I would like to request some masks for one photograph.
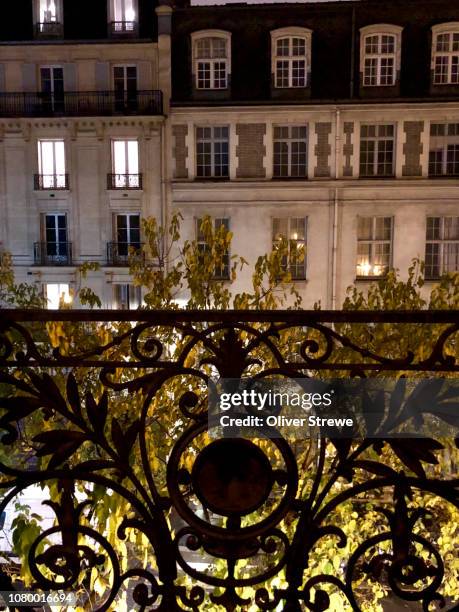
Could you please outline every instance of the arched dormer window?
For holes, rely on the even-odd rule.
[[[312,31],[305,28],[291,27],[289,28],[283,28],[271,31],[272,66],[273,82],[275,88],[305,88],[309,86],[309,77],[311,68],[311,45]]]
[[[220,30],[206,30],[204,31],[194,32],[191,36],[192,41],[193,69],[195,88],[201,90],[223,90],[228,88],[231,71],[231,33]]]
[[[360,62],[362,78],[362,83],[364,87],[380,86],[395,86],[400,69],[401,55],[401,41],[402,27],[388,24],[376,24],[362,28],[361,27]]]
[[[442,85],[459,84],[459,22],[453,22],[449,23],[441,24],[432,27],[432,60],[431,64],[433,84],[438,85]]]

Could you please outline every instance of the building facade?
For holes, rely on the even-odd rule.
[[[177,210],[183,215],[183,239],[199,238],[199,219],[208,214],[233,232],[232,253],[243,256],[251,264],[285,237],[290,249],[285,263],[308,308],[320,300],[323,308],[339,308],[350,284],[365,287],[393,266],[405,274],[414,256],[426,261],[427,288],[444,273],[459,270],[459,6],[447,0],[377,0],[191,6],[188,1],[120,0],[18,0],[6,7],[0,29],[0,243],[12,255],[17,279],[42,286],[52,306],[80,284],[79,265],[95,261],[101,266],[84,281],[101,296],[105,307],[137,307],[142,297],[129,276],[128,254],[142,246],[141,217],[154,216],[164,223]],[[235,291],[247,288],[251,275],[249,265],[234,284]]]
[[[101,297],[105,306],[135,307],[141,298],[130,282],[127,258],[130,251],[141,246],[140,218],[152,215],[159,217],[163,214],[163,167],[164,111],[163,100],[170,97],[161,75],[155,6],[150,0],[97,0],[75,2],[71,0],[21,0],[7,5],[0,29],[0,168],[0,239],[3,249],[12,254],[17,281],[35,283],[44,289],[50,306],[56,306],[62,296],[78,291],[80,280],[77,270],[82,263],[96,261],[101,269],[91,273],[85,282]]]
[[[323,308],[339,308],[351,283],[363,287],[393,266],[405,274],[414,256],[426,261],[427,288],[443,273],[459,270],[459,202],[458,198],[459,152],[459,5],[443,0],[368,1],[308,2],[293,4],[257,4],[216,6],[175,6],[172,19],[171,188],[172,208],[183,213],[188,238],[196,233],[196,220],[207,214],[226,222],[234,234],[232,250],[253,264],[257,256],[270,250],[282,236],[290,242],[287,265],[308,308],[320,299]],[[236,288],[246,287],[251,275],[249,267]]]

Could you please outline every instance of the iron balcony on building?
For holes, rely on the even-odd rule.
[[[109,23],[109,36],[113,38],[138,37],[138,22],[134,21],[113,21]]]
[[[35,265],[46,266],[61,266],[72,265],[72,243],[68,242],[36,242],[34,245],[34,261]]]
[[[36,24],[35,30],[35,34],[37,38],[62,38],[64,33],[63,24],[58,22],[41,22]]]
[[[70,116],[105,116],[128,115],[162,115],[162,92],[158,90],[142,90],[128,95],[124,92],[107,91],[65,92],[61,94],[54,94],[37,92],[29,93],[14,92],[0,93],[0,117],[35,117]]]
[[[69,174],[48,175],[40,174],[34,174],[34,190],[69,190]]]
[[[144,254],[142,248],[144,243],[136,242],[123,242],[115,241],[107,243],[107,265],[112,266],[121,266],[125,267],[129,266],[130,261],[136,260],[140,261],[144,260]]]
[[[143,178],[142,174],[127,174],[111,173],[107,175],[107,188],[110,190],[141,190],[143,187]]]

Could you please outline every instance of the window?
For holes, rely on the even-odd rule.
[[[38,140],[38,174],[35,178],[35,189],[68,189],[68,178],[66,172],[65,149],[65,144],[63,140]]]
[[[307,126],[274,126],[273,139],[273,177],[307,177],[307,149],[308,145],[307,138]]]
[[[200,90],[221,90],[228,89],[230,69],[230,47],[231,37],[230,33],[217,30],[212,31],[198,32],[192,34],[193,60],[193,67],[196,88]]]
[[[196,130],[196,148],[197,170],[197,177],[202,178],[227,178],[229,175],[229,127],[198,127]]]
[[[395,85],[398,71],[400,70],[401,52],[401,38],[402,28],[398,26],[383,24],[378,24],[364,27],[360,30],[361,36],[360,60],[361,64],[361,71],[363,74],[363,86],[391,86]]]
[[[34,243],[34,261],[36,265],[49,266],[72,265],[72,245],[68,242],[67,217],[65,213],[47,213],[41,216],[41,242]]]
[[[47,302],[47,309],[59,309],[62,304],[71,304],[72,298],[70,291],[69,284],[65,283],[45,283],[44,288],[45,295]]]
[[[429,168],[429,176],[459,176],[459,124],[440,124],[431,124],[430,133]]]
[[[35,11],[35,15],[36,31],[38,35],[47,36],[58,36],[62,34],[62,0],[36,0]]]
[[[65,108],[64,101],[64,74],[62,66],[42,66],[40,69],[41,93],[41,102],[45,111],[52,112],[64,112]]]
[[[214,269],[214,278],[222,280],[230,278],[230,255],[228,249],[223,253],[218,255],[219,260],[220,260]],[[204,254],[209,252],[209,246],[207,242],[203,225],[203,219],[198,218],[196,221],[196,238],[199,252]],[[215,218],[213,221],[213,228],[215,235],[222,231],[222,228],[226,229],[225,234],[229,231],[229,218]]]
[[[137,67],[132,65],[121,65],[113,67],[113,78],[115,102],[115,111],[123,113],[127,111],[135,111],[137,108]]]
[[[140,236],[140,215],[137,213],[125,213],[121,214],[116,214],[114,218],[114,226],[115,242],[109,244],[109,250],[108,257],[110,265],[127,265],[129,262],[129,258],[136,251],[140,251],[141,247]]]
[[[459,23],[452,23],[450,24],[440,24],[432,28],[432,61],[433,83],[437,85],[459,84]]]
[[[394,173],[395,129],[394,125],[361,125],[360,138],[360,177],[382,177],[393,176]]]
[[[122,310],[137,309],[141,306],[142,301],[141,294],[141,287],[130,284],[113,284],[113,302],[114,300],[113,308]]]
[[[311,42],[312,31],[304,28],[282,28],[271,32],[272,60],[272,70],[275,88],[304,88],[308,86],[308,74],[310,70]]]
[[[425,274],[426,278],[438,278],[444,274],[459,271],[459,216],[451,217],[427,217],[426,237]]]
[[[111,26],[112,34],[118,35],[129,34],[134,34],[137,29],[137,0],[111,0],[111,11],[112,21]]]
[[[377,277],[385,275],[391,265],[392,249],[392,232],[393,222],[392,217],[358,217],[357,242],[357,260],[356,273],[357,277]]]
[[[112,143],[112,174],[109,176],[108,189],[142,189],[142,178],[139,172],[139,149],[137,140],[114,140]]]
[[[301,280],[306,278],[306,234],[307,218],[273,218],[272,229],[273,250],[278,249],[281,245],[286,244],[287,252],[282,259],[282,265],[284,272],[288,272],[293,280]]]

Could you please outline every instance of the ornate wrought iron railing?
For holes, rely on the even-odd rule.
[[[434,466],[445,442],[434,437],[413,439],[317,439],[291,441],[282,437],[268,441],[228,438],[208,441],[207,384],[210,378],[302,378],[327,375],[361,377],[382,376],[455,377],[459,372],[459,311],[388,312],[266,311],[3,311],[0,318],[0,428],[4,430],[0,460],[1,512],[17,494],[33,484],[59,483],[51,504],[57,524],[43,532],[29,548],[28,563],[37,589],[90,591],[91,578],[79,584],[86,572],[105,572],[107,586],[95,608],[114,611],[118,594],[128,588],[130,609],[187,610],[309,610],[316,612],[328,609],[334,596],[354,610],[360,610],[368,594],[367,583],[378,582],[389,592],[426,610],[437,604],[458,605],[443,593],[446,572],[457,554],[457,532],[452,540],[452,554],[440,552],[437,509],[459,509],[459,480],[453,469],[438,472]],[[102,492],[116,496],[123,510],[114,534],[106,533],[104,521],[96,520]],[[330,561],[325,572],[313,564],[315,551],[325,540]],[[346,524],[352,518],[338,513],[355,500],[357,518],[351,531]],[[38,422],[29,450],[32,465],[28,470],[22,445]],[[136,557],[130,534],[143,535],[143,552]],[[387,408],[403,419],[401,394]],[[369,515],[378,517],[372,532],[362,530]],[[349,551],[344,561],[333,562],[341,548]],[[85,500],[75,492],[82,482],[87,486]],[[0,573],[0,591],[13,587]],[[129,567],[122,563],[127,549],[134,555]]]

